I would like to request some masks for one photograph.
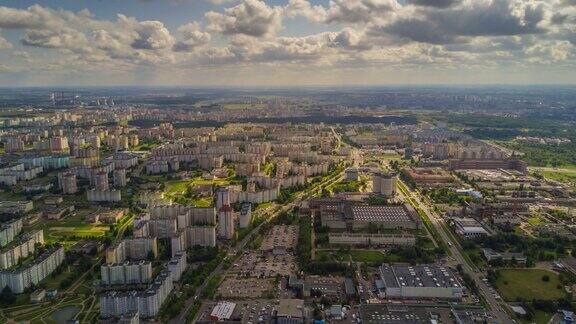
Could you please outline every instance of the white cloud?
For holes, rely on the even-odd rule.
[[[174,51],[188,52],[200,46],[206,45],[210,42],[211,38],[210,33],[203,31],[199,23],[197,22],[190,22],[190,23],[183,25],[178,28],[178,32],[181,34],[183,39],[174,45]]]
[[[191,21],[171,31],[162,20],[142,21],[124,14],[118,14],[115,20],[98,19],[87,10],[76,11],[58,10],[36,5],[21,10],[0,6],[0,28],[14,30],[21,42],[8,58],[16,64],[10,68],[45,70],[72,69],[76,71],[88,71],[111,69],[134,70],[156,67],[167,69],[193,68],[232,69],[238,66],[273,66],[286,69],[305,69],[318,66],[347,68],[351,69],[392,64],[397,67],[415,68],[420,64],[433,67],[451,68],[516,64],[549,64],[574,61],[576,38],[576,7],[560,0],[333,0],[324,5],[313,5],[307,0],[286,0],[284,7],[270,5],[262,0],[217,1],[224,8],[206,13],[201,21]],[[310,32],[285,30],[292,37],[283,36],[283,19],[303,17],[314,23],[327,25]],[[50,59],[40,55],[31,60],[28,56],[16,54],[24,45],[58,52],[57,59]],[[0,36],[0,49],[9,48],[13,45]]]
[[[209,31],[219,33],[226,35],[235,35],[239,34],[256,37],[272,37],[281,28],[283,9],[279,7],[269,7],[265,2],[258,0],[245,0],[236,6],[227,9],[222,13],[215,12],[211,11],[206,13],[204,17],[208,20],[207,29]]]

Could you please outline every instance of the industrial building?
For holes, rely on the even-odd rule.
[[[469,238],[480,237],[490,235],[486,230],[476,219],[472,218],[452,218],[452,224],[456,233],[461,236],[465,238]]]
[[[450,269],[444,267],[433,265],[414,265],[416,266],[403,265],[383,264],[379,269],[379,275],[383,283],[383,289],[382,293],[388,298],[398,298],[402,299],[421,298],[427,298],[432,299],[436,298],[449,299],[461,299],[465,289]]]

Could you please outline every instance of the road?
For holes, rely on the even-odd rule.
[[[186,318],[195,301],[199,299],[202,293],[211,279],[215,276],[221,274],[224,266],[224,262],[232,255],[234,255],[239,251],[243,251],[248,243],[255,234],[259,231],[262,226],[270,221],[280,214],[288,211],[300,205],[301,201],[313,195],[322,188],[334,182],[341,180],[343,176],[343,171],[337,174],[329,177],[311,188],[297,194],[294,200],[278,209],[267,219],[247,234],[245,238],[238,242],[235,247],[230,250],[227,255],[197,289],[192,297],[187,300],[183,309],[178,316],[171,320],[170,321],[171,324],[186,323]]]
[[[485,301],[486,301],[494,315],[498,323],[511,323],[513,322],[501,305],[498,299],[495,298],[487,284],[481,280],[481,273],[475,268],[469,265],[466,261],[458,247],[459,243],[455,241],[447,234],[443,225],[444,220],[435,212],[430,210],[430,208],[420,199],[420,195],[415,193],[409,189],[403,182],[399,181],[399,185],[401,188],[413,202],[415,202],[422,211],[426,214],[444,242],[446,243],[451,255],[458,263],[462,265],[464,271],[474,280],[480,291]]]

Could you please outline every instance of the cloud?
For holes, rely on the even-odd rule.
[[[236,6],[227,9],[222,13],[215,12],[211,11],[206,13],[204,17],[208,20],[207,31],[219,33],[226,35],[235,35],[240,34],[255,37],[273,37],[281,27],[283,10],[279,7],[269,7],[265,2],[258,0],[245,0]]]
[[[161,21],[138,21],[134,18],[120,14],[118,17],[119,23],[123,26],[127,27],[128,30],[135,32],[135,37],[131,43],[131,45],[134,49],[155,50],[168,48],[172,46],[174,42],[174,38],[173,37]]]
[[[366,23],[378,19],[385,18],[401,8],[396,0],[332,0],[328,9],[327,8],[326,21],[328,23]]]
[[[68,48],[80,48],[87,45],[87,40],[84,34],[72,29],[64,29],[59,31],[45,30],[27,30],[24,36],[21,40],[21,43],[28,46],[57,49]]]
[[[412,4],[419,6],[430,7],[443,8],[447,8],[452,6],[460,2],[460,0],[408,0],[407,3]]]
[[[182,35],[183,39],[174,45],[174,51],[181,52],[188,52],[200,46],[203,46],[209,43],[211,39],[210,33],[202,31],[200,24],[197,22],[191,22],[178,28],[178,32]]]
[[[564,61],[568,59],[572,56],[571,53],[572,48],[571,44],[567,41],[550,41],[546,42],[541,42],[530,47],[525,50],[525,54],[529,57],[529,61],[535,63],[542,63],[546,64],[555,62]]]
[[[290,0],[286,6],[284,10],[286,15],[291,18],[298,16],[304,17],[310,21],[317,22],[322,22],[326,21],[327,14],[326,10],[323,6],[319,5],[313,6],[306,0]]]
[[[323,6],[308,0],[283,0],[284,5],[271,6],[268,0],[233,0],[218,2],[225,8],[207,12],[202,20],[189,22],[172,31],[161,19],[143,21],[121,13],[114,20],[98,19],[87,10],[74,12],[35,5],[24,9],[16,9],[0,6],[0,28],[11,30],[10,36],[17,35],[21,45],[55,51],[58,55],[35,55],[32,61],[27,54],[17,54],[15,50],[6,56],[13,70],[62,70],[88,71],[109,70],[134,71],[158,68],[162,70],[206,67],[223,70],[252,66],[275,67],[294,71],[323,66],[328,74],[331,69],[351,69],[392,65],[399,68],[439,67],[446,68],[461,68],[518,64],[551,64],[574,61],[576,38],[576,8],[565,0],[329,0]],[[303,17],[316,25],[313,31],[287,29],[286,36],[281,36],[283,19]],[[0,36],[0,49],[13,47],[8,41]]]
[[[86,9],[75,12],[64,10],[56,10],[38,5],[34,5],[24,9],[17,9],[0,6],[0,28],[11,29],[34,29],[38,30],[45,29],[58,30],[66,28],[73,28],[77,29],[88,28],[103,28],[109,26],[111,22],[94,19],[90,11]]]
[[[0,50],[9,49],[13,47],[12,44],[0,35]]]
[[[489,1],[475,0],[455,8],[441,10],[435,9],[420,11],[419,15],[401,17],[387,24],[372,27],[371,34],[375,35],[385,33],[410,41],[422,42],[436,44],[447,44],[467,41],[468,37],[515,35],[544,33],[547,29],[540,25],[545,19],[545,7],[542,3],[507,0],[493,0]]]

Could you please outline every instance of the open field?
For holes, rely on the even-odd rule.
[[[515,301],[519,299],[531,300],[535,299],[552,300],[559,299],[565,297],[565,292],[557,274],[543,269],[503,269],[498,271],[499,276],[496,282],[496,287],[503,298],[507,301]],[[549,277],[549,281],[544,281],[543,278],[545,275]]]
[[[231,177],[224,179],[213,179],[215,180],[204,179],[200,177],[183,180],[175,180],[166,182],[165,187],[165,191],[166,197],[179,203],[201,207],[208,207],[212,206],[213,202],[211,197],[183,197],[188,187],[193,186],[202,185],[225,186],[231,184],[235,177]]]
[[[166,182],[165,187],[165,191],[167,195],[179,194],[183,193],[190,185],[209,185],[211,184],[217,186],[224,186],[230,184],[230,179],[220,179],[210,180],[199,178],[195,178],[184,180],[178,180],[170,181]]]
[[[387,261],[388,259],[385,254],[379,251],[369,250],[352,250],[350,254],[351,254],[353,261],[358,262],[359,262],[382,263]]]
[[[572,186],[576,186],[576,170],[568,170],[566,169],[562,171],[540,171],[540,175],[541,174],[547,179],[556,181],[569,184]]]
[[[328,261],[349,262],[351,258],[354,262],[376,263],[395,262],[399,262],[403,261],[402,258],[395,254],[391,253],[386,253],[376,250],[353,250],[344,252],[337,250],[316,250],[315,254],[315,259],[319,261]]]
[[[62,244],[67,248],[84,238],[102,238],[110,228],[108,225],[102,224],[91,224],[83,222],[84,216],[88,213],[82,212],[76,212],[60,220],[55,221],[49,220],[41,220],[34,228],[44,230],[44,236],[47,243],[53,243],[58,242]]]

